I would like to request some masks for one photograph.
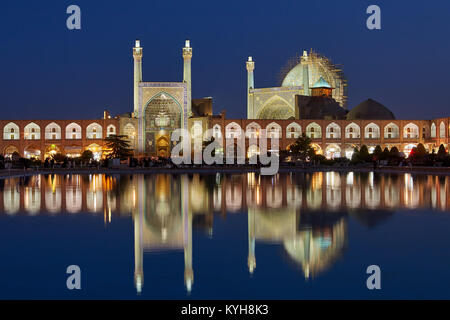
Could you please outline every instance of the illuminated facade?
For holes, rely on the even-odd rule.
[[[247,105],[247,119],[298,119],[299,116],[296,104],[296,96],[310,96],[312,92],[312,87],[319,81],[323,79],[334,88],[332,98],[337,101],[342,108],[346,108],[347,92],[347,83],[341,70],[327,58],[318,54],[311,50],[309,54],[305,51],[301,57],[296,58],[291,61],[286,69],[282,82],[281,87],[265,88],[256,88],[254,82],[254,75],[255,63],[251,56],[246,63],[248,78],[247,92],[248,96]]]
[[[272,134],[278,136],[280,150],[288,150],[298,137],[304,134],[312,139],[312,144],[317,153],[324,155],[328,158],[345,157],[351,158],[354,148],[364,145],[368,146],[369,152],[373,151],[378,144],[382,149],[396,147],[407,155],[418,143],[422,143],[427,150],[437,152],[441,143],[448,149],[450,138],[450,118],[443,118],[431,120],[327,120],[321,119],[315,120],[311,119],[305,120],[280,120],[230,119],[223,116],[213,118],[211,122],[215,139],[221,139],[224,146],[224,152],[226,152],[225,138],[245,134],[245,142],[246,154],[259,153],[259,140],[250,139],[258,136],[262,129],[266,130],[268,137]],[[435,128],[441,128],[440,132]]]
[[[15,152],[24,157],[29,158],[36,158],[44,160],[54,154],[61,153],[71,157],[77,157],[81,155],[84,150],[90,150],[94,153],[94,158],[98,159],[102,156],[105,145],[104,138],[112,134],[118,134],[119,128],[119,120],[115,118],[110,118],[106,111],[103,119],[87,120],[0,120],[0,126],[3,130],[2,138],[0,143],[0,147],[4,156],[10,156]]]
[[[142,68],[143,50],[140,41],[136,40],[132,51],[134,63],[134,105],[133,112],[112,118],[106,111],[102,120],[0,120],[0,127],[3,131],[0,148],[3,155],[10,156],[16,151],[22,157],[44,159],[58,152],[75,158],[85,150],[91,150],[97,160],[102,157],[105,145],[103,139],[112,134],[127,135],[136,157],[151,156],[169,157],[175,143],[170,140],[175,129],[187,129],[193,138],[202,137],[207,129],[212,129],[214,138],[223,143],[223,151],[227,152],[225,139],[245,134],[246,156],[259,154],[259,144],[250,144],[250,139],[259,136],[260,130],[266,129],[269,136],[280,138],[280,150],[286,150],[302,134],[310,137],[317,152],[329,158],[342,157],[351,157],[354,148],[367,145],[370,151],[378,145],[389,148],[395,147],[406,154],[420,142],[429,150],[437,151],[442,143],[448,150],[450,139],[450,117],[428,120],[397,120],[389,109],[370,99],[348,111],[346,110],[347,84],[341,69],[334,65],[326,58],[311,51],[294,60],[286,70],[281,87],[255,89],[254,80],[255,62],[250,56],[246,64],[248,78],[247,119],[227,119],[224,112],[213,116],[212,98],[192,99],[191,62],[193,51],[188,39],[182,49],[183,67],[183,80],[179,82],[143,82]]]

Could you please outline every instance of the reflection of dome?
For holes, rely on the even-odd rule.
[[[285,208],[281,209],[254,209],[255,214],[256,226],[256,235],[258,239],[262,239],[270,241],[280,240],[286,237],[294,237],[296,230],[296,213],[294,208]]]
[[[383,105],[372,99],[368,99],[352,109],[347,115],[347,119],[352,120],[360,119],[367,120],[388,120],[395,119],[394,114],[387,108]]]
[[[294,260],[297,264],[301,265],[306,279],[312,276],[312,277],[324,271],[329,267],[341,256],[346,244],[346,224],[343,218],[339,222],[334,225],[331,230],[325,230],[307,229],[299,232],[294,238],[284,240],[283,245],[290,258]]]
[[[353,217],[359,222],[369,228],[372,228],[377,226],[385,222],[386,221],[390,218],[391,218],[394,213],[394,211],[386,210],[367,210],[359,209],[351,212],[351,216]]]

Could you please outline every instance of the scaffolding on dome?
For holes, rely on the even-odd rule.
[[[308,54],[309,65],[314,67],[309,69],[312,76],[309,77],[310,83],[310,88],[321,76],[334,88],[333,97],[344,109],[346,106],[348,95],[347,82],[342,69],[342,65],[338,64],[333,64],[330,59],[316,52],[311,49]],[[302,55],[298,54],[297,55],[289,59],[285,66],[281,70],[278,79],[280,86],[298,85],[302,85],[301,81],[302,77],[298,76],[294,81],[287,84],[287,77],[294,69],[302,63]],[[299,68],[297,72],[301,72],[301,68]]]

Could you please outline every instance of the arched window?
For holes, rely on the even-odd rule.
[[[345,138],[348,139],[353,139],[360,138],[360,127],[355,123],[351,123],[345,127]]]
[[[374,123],[369,123],[365,128],[365,138],[368,139],[379,139],[380,137],[380,130],[378,126]]]
[[[134,125],[130,123],[128,123],[124,126],[123,133],[123,134],[127,136],[130,140],[134,140],[136,133]]]
[[[216,140],[221,138],[222,137],[221,126],[219,124],[215,124],[217,125],[214,125],[213,130],[213,136]]]
[[[384,127],[384,138],[387,139],[398,139],[399,137],[399,127],[395,123],[391,122]]]
[[[337,139],[341,138],[341,130],[339,125],[333,122],[334,123],[330,123],[326,128],[326,138],[329,139]]]
[[[50,139],[53,140],[61,139],[61,127],[57,124],[54,122],[52,122],[45,127],[45,139],[50,140]]]
[[[278,123],[274,122],[272,122],[266,127],[267,133],[267,137],[270,138],[278,138],[278,139],[282,137],[281,131],[281,127]]]
[[[416,124],[412,123],[408,123],[404,128],[404,138],[419,138],[419,128]]]
[[[445,126],[444,122],[441,122],[440,125],[440,138],[445,138]]]
[[[232,139],[241,137],[241,133],[242,129],[241,128],[237,123],[233,122],[226,126],[226,137],[227,139],[230,138]]]
[[[116,135],[116,127],[112,124],[111,124],[107,126],[107,137],[109,137],[111,135]]]
[[[82,132],[81,127],[79,124],[75,123],[70,123],[70,124],[66,126],[66,134],[65,138],[68,139],[81,139],[82,137]]]
[[[308,124],[308,126],[306,128],[306,136],[312,139],[321,138],[321,127],[316,123],[315,122]]]
[[[203,137],[203,131],[202,122],[200,121],[194,121],[194,123],[191,128],[191,138],[194,139],[202,139]]]
[[[436,138],[436,127],[435,123],[432,123],[431,128],[431,136],[432,138]]]
[[[88,125],[86,129],[86,135],[87,139],[102,139],[102,128],[99,124],[95,123],[92,123]]]
[[[25,126],[24,131],[24,138],[28,140],[39,140],[40,138],[40,127],[36,124],[32,122]]]
[[[18,125],[12,122],[10,122],[4,127],[3,134],[3,139],[6,140],[19,140],[20,138],[19,128]]]
[[[289,124],[286,129],[286,134],[287,138],[298,138],[301,134],[301,127],[298,123],[294,122],[293,122]]]
[[[255,122],[252,122],[246,126],[246,133],[245,131],[246,138],[254,139],[258,138],[259,135],[261,131],[261,128],[259,124]]]

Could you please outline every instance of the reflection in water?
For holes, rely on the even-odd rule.
[[[0,181],[0,211],[11,216],[19,214],[35,215],[39,213],[54,214],[60,212],[75,214],[83,212],[103,213],[105,224],[110,223],[114,216],[132,216],[134,223],[135,261],[135,284],[137,292],[142,292],[144,284],[143,253],[165,250],[184,250],[184,276],[186,289],[189,293],[194,283],[192,240],[193,228],[201,229],[212,238],[214,212],[223,216],[235,212],[248,211],[248,269],[250,274],[255,272],[257,257],[256,242],[277,244],[283,247],[286,254],[302,272],[305,278],[315,277],[331,266],[344,252],[347,242],[347,216],[351,216],[364,225],[372,227],[391,217],[396,209],[432,208],[438,210],[450,210],[450,177],[429,175],[317,172],[281,174],[261,177],[258,173],[201,175],[106,175],[102,174],[86,175],[39,175],[23,178],[11,178]]]

